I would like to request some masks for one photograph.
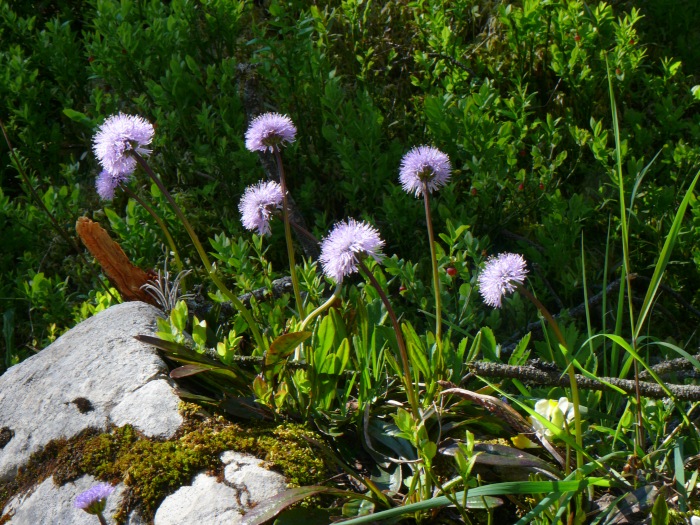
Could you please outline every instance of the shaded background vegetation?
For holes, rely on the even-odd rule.
[[[630,206],[633,266],[641,277],[650,275],[680,198],[700,165],[698,104],[700,16],[690,1],[626,2],[528,1],[509,4],[476,0],[392,2],[351,1],[305,2],[69,0],[37,2],[2,2],[0,10],[0,114],[29,180],[21,179],[4,142],[0,143],[0,312],[3,316],[3,368],[40,348],[92,311],[101,300],[99,281],[74,248],[59,235],[28,189],[31,184],[59,225],[74,237],[75,219],[85,214],[109,227],[138,266],[162,268],[165,257],[157,227],[146,213],[121,193],[110,203],[100,202],[93,188],[98,167],[90,148],[93,132],[106,116],[120,111],[142,115],[157,125],[153,162],[203,238],[224,234],[233,240],[242,233],[236,206],[245,186],[265,176],[258,158],[245,150],[243,140],[255,94],[264,110],[289,113],[299,129],[297,142],[284,151],[289,187],[313,232],[322,237],[335,220],[350,216],[367,218],[380,229],[397,278],[392,286],[407,312],[415,305],[428,309],[432,297],[417,284],[431,281],[422,205],[397,185],[399,159],[412,146],[429,142],[449,154],[455,169],[452,183],[434,198],[436,231],[449,235],[450,226],[469,225],[454,241],[468,257],[457,256],[444,239],[442,266],[453,265],[459,272],[446,291],[458,303],[468,301],[477,263],[487,254],[506,249],[523,253],[532,264],[536,290],[554,312],[583,302],[582,242],[590,294],[597,292],[619,275],[618,210],[607,76],[611,74],[621,120],[626,188],[637,188]],[[679,295],[664,293],[653,321],[654,335],[686,345],[696,344],[700,226],[700,207],[694,199],[664,284]],[[510,313],[486,312],[472,299],[466,314],[450,319],[464,331],[489,323],[503,340],[536,316],[516,298]],[[285,273],[284,245],[276,231],[268,255],[278,272]],[[159,202],[159,193],[138,179],[131,189]],[[417,264],[415,283],[406,283],[401,259]],[[173,232],[189,258],[196,260],[182,230]],[[419,290],[413,299],[397,294],[402,282]],[[614,314],[597,317],[615,324]]]

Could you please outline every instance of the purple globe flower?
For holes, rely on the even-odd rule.
[[[478,282],[481,294],[485,303],[490,306],[500,308],[502,304],[502,299],[506,294],[511,293],[515,290],[516,286],[523,283],[527,275],[526,262],[522,256],[518,254],[508,253],[502,253],[495,257],[489,258],[478,278]]]
[[[111,200],[114,198],[115,190],[120,184],[128,181],[130,177],[127,175],[113,176],[104,169],[98,176],[95,183],[96,190],[101,199],[106,200]]]
[[[78,495],[74,502],[74,507],[84,510],[90,514],[100,514],[104,511],[106,504],[106,498],[116,489],[108,483],[100,483],[96,485]]]
[[[408,193],[414,193],[417,198],[422,194],[425,185],[430,193],[445,185],[449,181],[451,173],[451,164],[448,156],[436,148],[428,146],[418,146],[410,150],[403,158],[401,162],[399,179],[403,189]]]
[[[274,210],[282,208],[283,194],[279,183],[272,181],[266,182],[262,181],[254,185],[247,187],[243,195],[239,204],[239,209],[243,226],[250,230],[257,230],[259,235],[263,235],[271,233],[269,221]]]
[[[286,142],[294,142],[297,130],[292,121],[288,116],[275,113],[266,113],[256,117],[251,123],[245,135],[246,143],[246,148],[251,151],[264,151],[268,150],[272,152],[274,148],[282,145]]]
[[[377,230],[365,222],[358,222],[351,218],[344,222],[342,221],[336,224],[330,234],[322,241],[320,259],[325,274],[339,283],[348,275],[357,271],[360,257],[368,255],[378,260],[384,241],[380,238]]]
[[[93,149],[104,170],[114,177],[128,177],[136,168],[136,160],[128,153],[133,150],[142,156],[150,156],[151,150],[144,147],[150,144],[154,135],[154,128],[150,123],[141,117],[121,113],[108,117],[100,127],[93,140]]]

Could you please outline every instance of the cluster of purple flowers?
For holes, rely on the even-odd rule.
[[[146,147],[151,143],[154,135],[154,128],[150,123],[141,117],[121,113],[108,117],[100,127],[93,140],[93,149],[103,169],[96,181],[96,189],[101,198],[105,200],[111,200],[114,196],[115,189],[121,184],[127,182],[136,168],[137,162],[131,151],[143,156],[150,156],[151,150]]]
[[[94,137],[93,149],[103,168],[96,180],[96,189],[102,199],[111,200],[118,186],[128,180],[138,164],[132,152],[145,157],[152,152],[147,147],[153,139],[154,127],[142,117],[120,113],[107,118]],[[376,229],[366,223],[349,219],[336,225],[322,243],[321,263],[325,274],[339,283],[348,275],[356,271],[361,257],[368,256],[378,259],[383,243]],[[451,174],[451,165],[448,155],[433,147],[424,145],[412,148],[402,159],[399,171],[399,180],[403,189],[417,197],[435,191],[449,182]],[[515,284],[522,284],[527,273],[524,258],[515,254],[503,254],[488,260],[478,279],[480,290],[486,304],[500,308],[502,297],[515,289]],[[243,226],[262,235],[271,233],[269,222],[274,212],[282,206],[283,195],[279,183],[270,181],[259,183],[246,189],[239,205]],[[295,140],[297,130],[289,116],[273,113],[266,113],[254,118],[245,135],[245,146],[251,151],[272,151]]]

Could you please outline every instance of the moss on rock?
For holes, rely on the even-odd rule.
[[[245,425],[228,421],[221,416],[201,417],[200,406],[182,403],[181,410],[186,419],[178,434],[170,440],[161,441],[144,437],[131,426],[115,427],[106,432],[89,429],[69,440],[55,440],[32,456],[27,466],[22,468],[15,479],[0,485],[0,507],[4,506],[10,498],[53,475],[55,483],[59,485],[85,474],[113,483],[124,482],[127,487],[127,493],[115,518],[119,522],[123,522],[131,510],[137,509],[143,518],[151,521],[155,511],[162,500],[181,486],[189,484],[197,472],[206,471],[223,476],[223,465],[219,457],[226,449],[247,453],[266,461],[267,465],[285,475],[292,486],[320,483],[329,476],[329,471],[319,454],[312,450],[308,440],[318,440],[318,435],[300,425],[261,423]]]

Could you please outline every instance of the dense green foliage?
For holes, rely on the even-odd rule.
[[[681,2],[598,2],[527,0],[510,4],[474,0],[390,2],[347,0],[320,2],[54,0],[0,3],[0,113],[22,170],[4,143],[0,144],[0,312],[3,316],[0,372],[53,340],[58,334],[112,302],[98,267],[88,264],[75,239],[74,221],[85,214],[107,226],[134,263],[145,268],[163,268],[168,250],[155,220],[132,198],[120,191],[112,202],[100,202],[93,186],[99,167],[91,150],[92,135],[106,117],[119,111],[140,115],[157,125],[151,163],[217,261],[219,274],[237,294],[265,286],[289,272],[281,226],[265,239],[242,232],[237,206],[244,187],[265,177],[259,158],[244,149],[244,134],[251,116],[266,110],[288,114],[298,127],[298,140],[283,151],[289,189],[312,232],[321,238],[335,221],[349,216],[367,219],[380,230],[388,257],[372,269],[402,318],[415,384],[422,384],[424,407],[439,400],[437,379],[458,382],[468,371],[465,362],[478,356],[519,365],[528,355],[566,367],[569,361],[552,338],[528,335],[538,311],[517,294],[500,310],[490,310],[477,299],[476,276],[487,255],[507,250],[524,254],[531,269],[529,285],[551,312],[565,311],[560,321],[568,347],[591,374],[631,378],[633,361],[620,342],[592,335],[621,336],[647,365],[696,348],[700,295],[700,205],[689,187],[700,167],[698,12]],[[368,435],[393,434],[382,443],[384,455],[431,462],[438,429],[373,405],[400,388],[393,338],[379,295],[362,279],[353,278],[339,306],[313,325],[311,371],[278,369],[292,345],[266,355],[275,373],[242,372],[236,381],[208,384],[233,396],[253,393],[273,414],[310,421],[332,436],[360,431],[364,409],[381,413],[367,423]],[[630,396],[587,392],[581,400],[591,414],[589,442],[607,435],[596,457],[634,449],[633,415],[643,410],[650,439],[661,453],[645,457],[644,469],[664,471],[698,451],[697,434],[682,441],[663,441],[686,407],[654,400],[639,408]],[[434,360],[434,311],[429,244],[422,201],[404,193],[396,180],[402,155],[417,144],[433,144],[449,155],[454,168],[451,183],[432,197],[447,344],[447,375]],[[241,318],[208,320],[210,331],[177,308],[169,338],[180,343],[188,322],[200,327],[199,351],[222,344],[219,356],[227,367],[246,327]],[[198,256],[160,191],[139,174],[129,189],[154,206],[169,225],[188,268],[200,270]],[[251,310],[270,341],[295,328],[293,297],[251,304]],[[310,304],[318,305],[329,288],[310,259],[297,269]],[[564,388],[529,389],[519,381],[500,385],[531,410],[532,399],[565,396]],[[662,265],[666,274],[650,315],[638,323],[635,314]],[[618,293],[619,281],[632,273],[632,301]],[[480,416],[480,432],[500,436],[494,420]],[[245,339],[243,353],[262,358],[263,350]],[[356,384],[345,380],[347,370],[361,370]],[[382,478],[393,491],[397,468]],[[215,292],[201,271],[192,277]],[[466,484],[472,467],[458,466]],[[677,214],[688,192],[687,216]],[[663,248],[672,230],[673,252]],[[579,307],[600,292],[590,308]],[[458,416],[447,427],[461,428]],[[656,260],[670,252],[668,264]]]

